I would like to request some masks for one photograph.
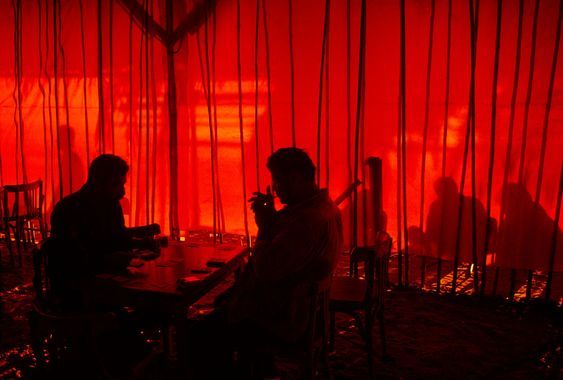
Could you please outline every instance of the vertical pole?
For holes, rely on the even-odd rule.
[[[381,221],[382,209],[382,160],[377,157],[368,157],[367,164],[369,168],[370,181],[370,185],[372,192],[374,220],[374,239],[376,234],[383,229]]]
[[[170,42],[170,38],[173,34],[173,5],[172,0],[166,0],[166,24],[168,40],[167,43],[168,83],[168,100],[169,122],[169,149],[170,171],[170,201],[169,212],[170,234],[172,239],[178,238],[178,211],[177,207],[178,203],[178,171],[177,160],[178,154],[177,149],[178,145],[177,138],[177,116],[176,93],[176,87],[173,44]]]
[[[551,291],[551,287],[553,276],[553,271],[555,259],[556,250],[557,246],[557,237],[559,229],[559,223],[561,211],[561,204],[563,192],[563,163],[561,166],[561,170],[559,188],[556,207],[551,245],[548,276],[546,281],[545,296],[545,300],[549,302]],[[559,242],[559,244],[563,244],[563,242]]]

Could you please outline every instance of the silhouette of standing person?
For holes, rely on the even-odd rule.
[[[510,183],[503,190],[503,213],[501,217],[497,242],[497,249],[496,262],[498,266],[510,268],[527,269],[538,269],[547,270],[552,247],[552,242],[554,222],[540,205],[534,202],[530,194],[522,184]],[[563,254],[563,238],[561,229],[557,229],[556,263],[560,260]]]
[[[456,244],[459,232],[460,236],[459,251],[459,262],[473,262],[473,230],[472,199],[467,196],[463,197],[461,228],[458,230],[461,195],[458,191],[456,182],[450,177],[442,177],[435,182],[434,187],[437,198],[430,206],[426,222],[425,245],[431,256],[453,261],[456,255]],[[486,213],[482,203],[476,198],[475,204],[476,248],[477,258],[480,260],[484,247],[487,219]]]

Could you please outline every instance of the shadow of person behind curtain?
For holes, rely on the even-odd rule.
[[[450,177],[441,177],[433,183],[436,198],[430,205],[426,220],[424,233],[418,226],[409,226],[409,247],[413,254],[419,254],[454,261],[456,254],[456,247],[459,230],[459,262],[473,262],[473,204],[471,196],[460,196],[456,182]],[[484,206],[479,199],[475,199],[476,253],[479,261],[484,248],[487,218]],[[459,224],[460,200],[463,200],[461,220],[461,226]],[[494,235],[495,230],[490,232],[490,237]]]
[[[510,183],[503,190],[503,211],[501,217],[497,242],[496,258],[495,264],[502,267],[521,269],[535,269],[548,270],[552,246],[554,227],[554,221],[540,204],[534,202],[531,195],[522,184]],[[563,253],[563,232],[558,228],[556,234],[556,260],[555,269],[563,269],[560,264]]]

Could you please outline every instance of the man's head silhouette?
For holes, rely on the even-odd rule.
[[[129,168],[126,162],[121,158],[117,156],[109,154],[102,154],[94,159],[91,163],[89,168],[87,184],[89,188],[106,197],[116,200],[122,199],[125,194],[125,186],[127,173]]]
[[[271,173],[273,188],[282,203],[287,204],[291,204],[296,203],[310,196],[317,188],[315,182],[315,167],[311,159],[304,150],[297,148],[280,148],[268,158],[267,166]]]

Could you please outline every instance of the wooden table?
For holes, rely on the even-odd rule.
[[[102,274],[97,276],[94,288],[93,296],[95,301],[108,305],[123,306],[129,306],[135,309],[162,314],[173,314],[184,311],[186,307],[194,303],[233,272],[242,266],[249,251],[246,247],[231,245],[210,245],[176,242],[171,242],[168,247],[161,248],[161,256],[155,260],[145,262],[143,266],[138,268],[129,268],[129,273],[124,275],[116,275]],[[211,261],[222,262],[221,267],[212,267],[207,264]],[[188,280],[183,282],[185,286],[178,287],[178,279]]]

